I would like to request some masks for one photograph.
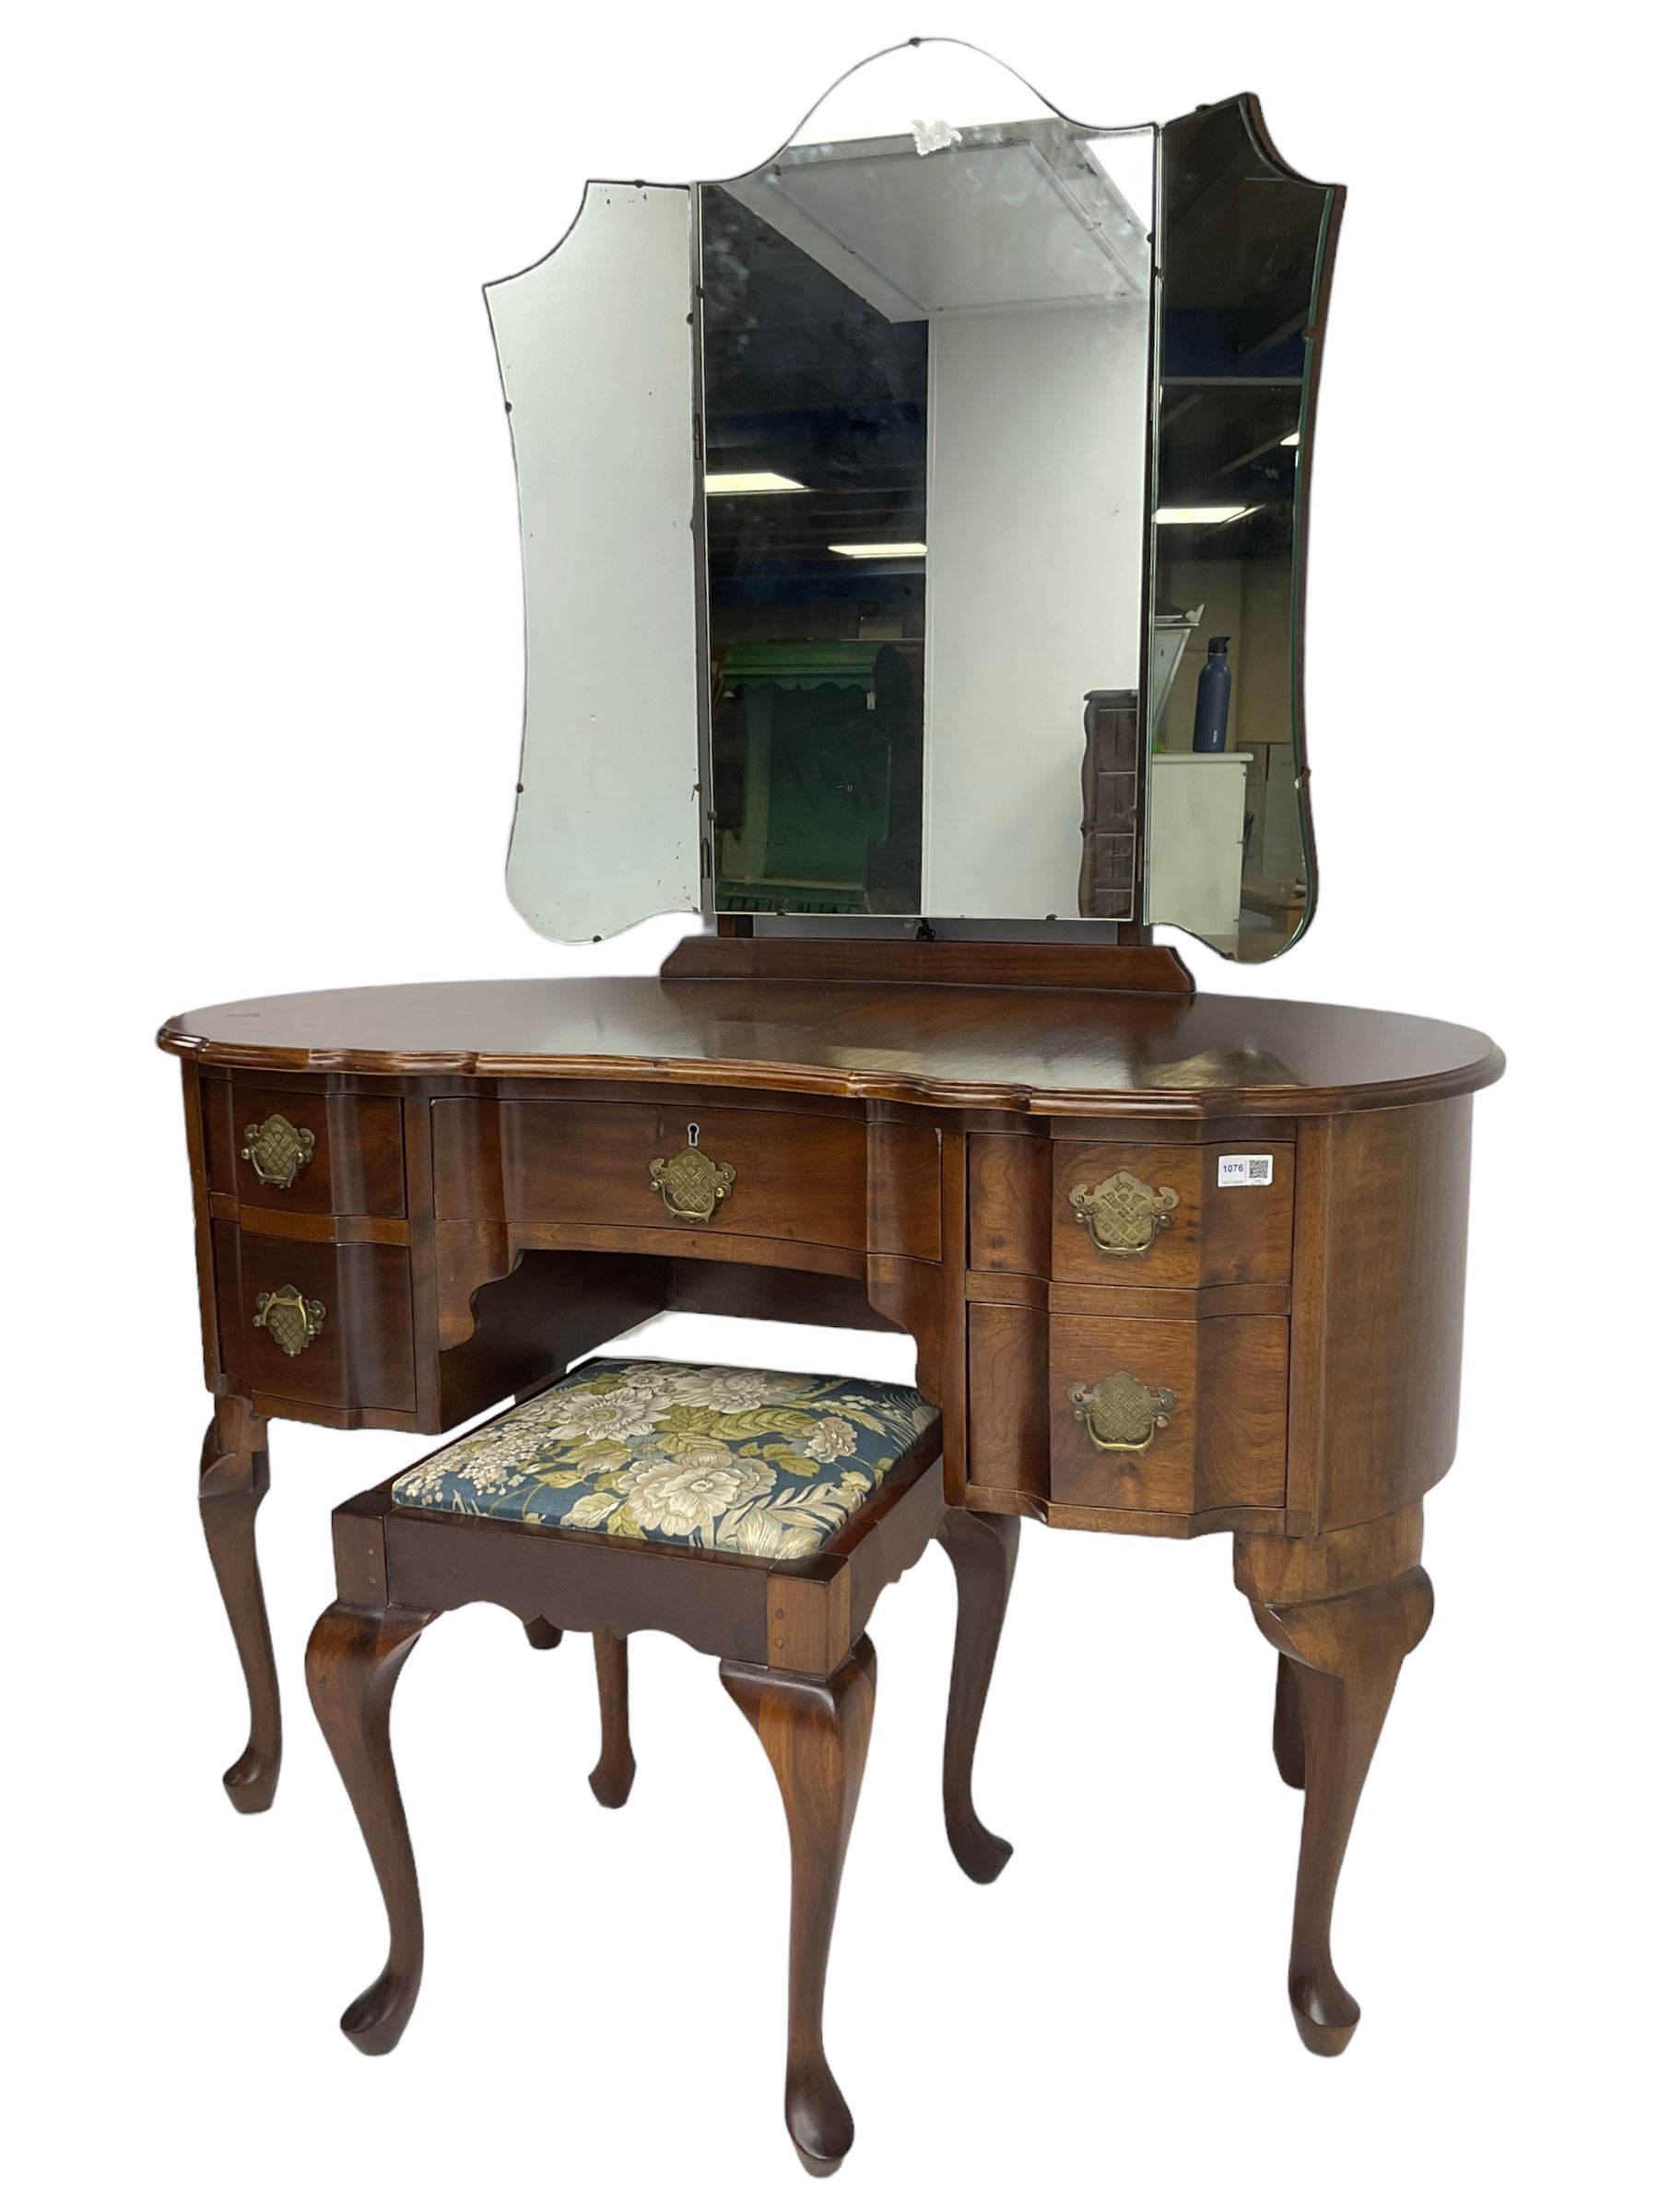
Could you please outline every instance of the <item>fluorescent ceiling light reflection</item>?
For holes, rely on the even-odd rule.
[[[923,558],[927,550],[925,543],[917,541],[830,545],[828,548],[831,553],[853,559]]]
[[[705,490],[711,495],[737,495],[800,492],[808,488],[798,481],[771,471],[712,473],[705,476]]]
[[[1159,524],[1220,524],[1235,520],[1254,511],[1250,505],[1237,504],[1223,506],[1181,507],[1160,508],[1155,512],[1154,522]]]

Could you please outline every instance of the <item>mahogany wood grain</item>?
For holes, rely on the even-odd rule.
[[[1050,1493],[1056,1501],[1184,1514],[1224,1507],[1283,1505],[1288,1324],[1274,1317],[1229,1317],[1193,1324],[1068,1315],[1052,1316],[1049,1328]],[[1092,1385],[1122,1370],[1149,1387],[1173,1390],[1176,1407],[1144,1451],[1103,1450],[1094,1445],[1068,1394],[1074,1384]]]
[[[1300,1790],[1305,1786],[1306,1764],[1300,1696],[1297,1686],[1297,1667],[1281,1653],[1277,1662],[1272,1737],[1275,1759],[1282,1780],[1290,1787]]]
[[[943,1182],[945,1165],[943,1135],[936,1124],[904,1118],[880,1101],[871,1101],[867,1140],[866,1218],[864,1242],[866,1251],[937,1261],[943,1257]]]
[[[1010,1304],[1034,1307],[1051,1313],[1103,1314],[1155,1320],[1193,1321],[1230,1315],[1288,1313],[1291,1295],[1289,1281],[1214,1285],[1193,1289],[1081,1285],[1012,1274],[969,1272],[965,1278],[965,1293],[971,1303]]]
[[[435,1372],[436,1404],[426,1429],[450,1429],[509,1397],[523,1396],[555,1381],[574,1362],[664,1310],[670,1300],[669,1270],[664,1263],[641,1254],[500,1250],[452,1236],[453,1225],[441,1225],[435,1247],[441,1284],[422,1367]]]
[[[374,1245],[325,1244],[248,1235],[223,1222],[214,1224],[213,1239],[219,1342],[231,1385],[254,1396],[264,1393],[324,1407],[366,1406],[414,1411],[417,1400],[409,1263],[404,1251]],[[253,1324],[258,1296],[290,1285],[325,1308],[320,1334],[296,1354],[286,1354],[269,1330]]]
[[[1054,1147],[1039,1135],[1022,1133],[975,1134],[968,1139],[969,1261],[973,1271],[1047,1279],[1052,1272],[1051,1198]]]
[[[1185,1514],[1063,1503],[1027,1492],[1011,1492],[971,1484],[966,1498],[967,1509],[986,1513],[1010,1513],[1037,1520],[1053,1529],[1182,1540],[1213,1533],[1247,1531],[1283,1536],[1290,1516],[1274,1508],[1229,1507]]]
[[[270,1486],[265,1425],[245,1398],[226,1394],[218,1398],[203,1445],[198,1489],[199,1511],[207,1547],[243,1672],[250,1706],[250,1732],[246,1747],[223,1776],[224,1786],[236,1810],[249,1814],[267,1809],[274,1799],[281,1764],[280,1695],[256,1549],[254,1520]]]
[[[1330,1932],[1336,1887],[1359,1801],[1403,1661],[1426,1632],[1432,1612],[1432,1586],[1418,1566],[1395,1582],[1376,1588],[1290,1607],[1253,1606],[1259,1627],[1294,1668],[1304,1789],[1304,1814],[1293,1924],[1288,1983],[1293,2017],[1304,2044],[1318,2055],[1336,2055],[1346,2049],[1359,2018],[1359,2007],[1339,1979],[1331,1959]]]
[[[1336,1887],[1357,1806],[1403,1660],[1423,1638],[1432,1614],[1432,1590],[1420,1564],[1422,1510],[1416,1502],[1374,1521],[1291,1541],[1262,1535],[1235,1536],[1234,1576],[1261,1630],[1280,1654],[1272,1739],[1281,1777],[1305,1793],[1289,1972],[1290,2003],[1300,2039],[1318,2055],[1338,2055],[1350,2040],[1360,2011],[1331,1963],[1330,1932]]]
[[[1138,1114],[1127,1120],[1106,1112],[1109,1102],[1103,1099],[1095,1113],[1069,1114],[1052,1123],[1012,1115],[1003,1116],[995,1132],[986,1120],[987,1132],[1028,1137],[1045,1135],[1079,1143],[1115,1144],[1128,1142],[1151,1146],[1183,1146],[1203,1142],[1234,1149],[1261,1148],[1295,1142],[1306,1119],[1288,1115],[1206,1116],[1202,1128],[1194,1128],[1189,1121]]]
[[[502,1226],[501,1248],[508,1253],[537,1250],[646,1254],[672,1261],[684,1257],[813,1272],[855,1279],[866,1271],[866,1254],[849,1246],[821,1244],[665,1223],[662,1227],[582,1223],[517,1222]],[[440,1223],[441,1236],[451,1226]]]
[[[1048,1494],[1049,1396],[1047,1315],[1034,1309],[1007,1305],[975,1304],[969,1309],[968,1354],[970,1423],[969,1457],[971,1487],[982,1493],[992,1490],[1046,1499]]]
[[[828,2175],[840,2166],[854,2137],[851,2113],[824,2053],[822,2012],[830,1943],[844,1860],[866,1759],[875,1703],[877,1667],[875,1649],[865,1637],[830,1680],[780,1675],[727,1662],[721,1666],[721,1680],[760,1739],[780,1786],[788,1826],[792,1865],[785,2121],[801,2159],[809,2171]]]
[[[1418,1499],[1448,1471],[1455,1453],[1462,1351],[1472,1110],[1468,1098],[1403,1110],[1340,1117],[1330,1125],[1323,1256],[1322,1406],[1317,1515],[1322,1527],[1368,1522]]]
[[[1304,1003],[1233,997],[929,984],[722,982],[611,978],[431,983],[296,994],[195,1010],[166,1023],[159,1041],[210,1066],[413,1075],[618,1080],[895,1100],[921,1105],[1069,1115],[1172,1118],[1345,1112],[1467,1093],[1499,1078],[1503,1057],[1480,1033],[1421,1018]]]
[[[418,1079],[405,1087],[401,1106],[410,1233],[409,1267],[417,1426],[429,1431],[443,1423],[442,1353],[444,1339],[440,1296],[440,1259],[435,1210],[430,1107],[434,1086]],[[473,1335],[477,1313],[469,1297],[467,1336]],[[522,1373],[512,1378],[514,1388],[533,1379]],[[504,1265],[490,1271],[493,1276],[508,1272]],[[473,1287],[481,1291],[485,1278],[479,1276]]]
[[[789,982],[809,983],[856,982],[929,986],[975,984],[1191,994],[1193,975],[1173,947],[1166,946],[1063,945],[937,939],[878,939],[866,935],[831,938],[716,935],[688,935],[667,958],[661,971],[665,981]]]
[[[258,1414],[267,1420],[289,1419],[338,1430],[382,1430],[414,1433],[421,1430],[422,1423],[413,1411],[361,1406],[333,1407],[302,1399],[288,1399],[270,1392],[255,1391],[252,1400]]]
[[[270,1211],[303,1215],[401,1216],[406,1211],[400,1112],[395,1100],[332,1089],[322,1094],[282,1088],[233,1076],[229,1082],[211,1082],[205,1087],[206,1149],[211,1189]],[[288,1188],[262,1181],[252,1162],[242,1158],[248,1128],[263,1123],[277,1113],[313,1137],[313,1151]]]
[[[767,1099],[740,1105],[694,1097],[668,1109],[645,1100],[585,1100],[571,1104],[441,1098],[430,1108],[434,1212],[440,1222],[535,1224],[545,1233],[575,1226],[643,1226],[662,1251],[704,1252],[706,1238],[755,1237],[938,1260],[941,1253],[940,1137],[936,1125],[909,1111],[841,1100],[813,1100],[807,1112],[790,1112]],[[693,1124],[703,1151],[737,1168],[737,1182],[703,1228],[676,1219],[650,1183],[649,1161],[684,1149]],[[729,1248],[747,1256],[752,1245]]]
[[[374,1243],[407,1248],[411,1241],[411,1226],[406,1219],[354,1215],[285,1214],[275,1208],[243,1204],[233,1196],[214,1192],[209,1198],[210,1218],[238,1223],[248,1234],[307,1243]]]
[[[439,1218],[627,1226],[679,1233],[700,1230],[837,1246],[862,1253],[865,1246],[866,1147],[862,1121],[736,1106],[728,1098],[691,1111],[627,1103],[562,1106],[439,1100],[431,1107],[436,1209]],[[674,1158],[688,1147],[691,1127],[706,1158],[735,1169],[735,1182],[705,1225],[677,1220],[651,1182],[651,1159]]]
[[[341,2030],[365,2055],[382,2055],[396,2046],[418,1995],[423,1966],[424,1936],[418,1877],[390,1745],[390,1705],[403,1665],[432,1616],[391,1608],[372,1611],[337,1603],[323,1613],[312,1632],[306,1656],[307,1681],[314,1712],[353,1806],[382,1891],[391,1937],[387,1960],[381,1973],[347,2008],[340,2020]]]
[[[1012,1853],[1012,1845],[985,1828],[975,1809],[972,1794],[972,1771],[978,1736],[1018,1559],[1019,1522],[1017,1517],[947,1511],[936,1532],[956,1574],[959,1609],[944,1758],[944,1797],[947,1839],[959,1866],[977,1883],[995,1880]]]
[[[222,1371],[218,1335],[212,1248],[212,1218],[207,1178],[202,1093],[206,1078],[203,1071],[188,1058],[182,1064],[182,1093],[195,1238],[198,1302],[204,1358],[204,1379],[210,1394],[219,1389]]]
[[[1235,1585],[1254,1602],[1273,1606],[1298,1605],[1394,1581],[1421,1560],[1424,1520],[1420,1500],[1371,1522],[1309,1534],[1291,1543],[1247,1535],[1236,1535],[1233,1547]]]
[[[716,1260],[676,1259],[668,1268],[669,1283],[662,1310],[762,1319],[780,1318],[805,1324],[865,1330],[895,1330],[898,1324],[870,1305],[864,1279]]]
[[[1289,1282],[1295,1150],[1294,1145],[1150,1147],[1065,1143],[1052,1146],[1052,1275],[1074,1283],[1135,1288]],[[1120,1172],[1128,1172],[1154,1190],[1171,1189],[1177,1194],[1169,1226],[1140,1253],[1109,1253],[1099,1249],[1087,1227],[1077,1224],[1068,1194],[1076,1187],[1088,1191]],[[1266,1185],[1219,1187],[1219,1162],[1244,1151],[1272,1160],[1272,1180]]]
[[[637,1770],[629,1734],[628,1647],[626,1639],[597,1630],[593,1636],[600,1708],[602,1738],[599,1760],[588,1777],[596,1800],[606,1808],[619,1808],[627,1802]]]

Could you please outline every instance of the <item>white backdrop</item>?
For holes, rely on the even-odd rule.
[[[398,1746],[429,1904],[429,1978],[402,2049],[365,2063],[334,2024],[383,1955],[370,1870],[303,1700],[303,1637],[331,1588],[327,1508],[401,1463],[407,1441],[278,1425],[262,1536],[290,1737],[276,1809],[238,1820],[217,1779],[243,1741],[244,1704],[193,1503],[202,1396],[178,1081],[148,1040],[168,1012],[235,995],[348,982],[653,968],[679,924],[571,954],[532,937],[500,888],[519,733],[521,632],[513,485],[480,283],[532,261],[567,227],[586,176],[730,174],[771,151],[836,71],[912,26],[885,7],[182,6],[40,6],[14,27],[4,77],[6,798],[6,1138],[10,1855],[6,2160],[18,2203],[469,2205],[748,2204],[804,2189],[781,2124],[786,1847],[771,1774],[708,1663],[658,1638],[635,1652],[638,1786],[619,1816],[587,1795],[597,1728],[586,1648],[534,1655],[508,1617],[474,1608],[428,1637],[399,1692]],[[838,2204],[1212,2206],[1630,2202],[1651,1995],[1649,1758],[1653,1520],[1651,1093],[1653,727],[1639,578],[1654,502],[1641,376],[1635,13],[1583,5],[1539,35],[1484,6],[1210,6],[1152,12],[959,4],[934,27],[979,38],[1075,114],[1127,124],[1253,87],[1289,160],[1349,184],[1319,428],[1308,683],[1324,899],[1308,944],[1260,979],[1182,944],[1203,986],[1399,1006],[1488,1027],[1512,1053],[1509,1079],[1478,1101],[1463,1450],[1428,1523],[1440,1620],[1406,1670],[1358,1827],[1338,1912],[1337,1959],[1367,2017],[1339,2065],[1300,2051],[1282,1993],[1298,1810],[1269,1756],[1273,1658],[1231,1589],[1225,1539],[1174,1546],[1029,1532],[979,1768],[982,1810],[1018,1848],[995,1888],[972,1888],[948,1858],[935,1799],[951,1616],[945,1562],[925,1562],[881,1607],[881,1701],[830,1978],[829,2042],[860,2124]],[[720,1346],[765,1358],[776,1338],[727,1324]],[[840,1357],[875,1369],[904,1347],[858,1338]]]

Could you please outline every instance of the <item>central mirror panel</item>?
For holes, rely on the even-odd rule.
[[[1154,133],[1095,133],[1050,115],[1006,124],[912,128],[894,137],[802,140],[752,175],[700,190],[702,404],[716,912],[1047,918],[1077,915],[1084,703],[1092,692],[1135,692],[1139,683],[1151,319],[1149,237]],[[1133,919],[1133,829],[1126,835],[1123,920]]]
[[[1169,923],[1239,959],[1271,958],[1304,928],[1314,892],[1301,718],[1300,634],[1312,404],[1339,191],[1300,179],[1277,158],[1249,95],[1156,127],[1097,128],[1065,118],[989,57],[950,41],[917,41],[848,74],[782,150],[743,176],[686,185],[592,184],[568,237],[538,265],[488,289],[517,466],[525,589],[525,733],[508,881],[515,904],[547,935],[599,936],[658,912],[986,925],[1083,924],[1110,943]]]

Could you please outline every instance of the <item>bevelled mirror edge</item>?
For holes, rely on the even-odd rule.
[[[1317,903],[1318,877],[1308,770],[1305,667],[1308,529],[1317,393],[1345,187],[1312,181],[1287,162],[1270,135],[1258,96],[1246,92],[1199,108],[1164,126],[1160,140],[1160,352],[1148,661],[1154,661],[1158,623],[1182,614],[1206,633],[1206,649],[1188,663],[1186,690],[1171,723],[1169,687],[1159,700],[1149,676],[1148,813],[1156,815],[1157,763],[1189,758],[1161,751],[1159,727],[1180,726],[1195,705],[1193,749],[1244,755],[1247,787],[1236,925],[1166,910],[1149,894],[1144,912],[1148,924],[1176,927],[1230,960],[1258,963],[1279,956],[1305,935]],[[1241,534],[1244,573],[1277,576],[1283,635],[1277,666],[1257,648],[1244,724],[1221,736],[1194,695],[1207,677],[1219,679],[1221,731],[1226,732],[1231,650],[1247,593],[1214,605],[1187,573],[1185,592],[1171,595],[1182,563],[1171,553],[1169,525],[1203,522],[1209,540]],[[1197,250],[1182,254],[1181,154],[1195,135],[1236,132],[1232,154],[1189,176],[1211,225],[1226,225],[1228,197],[1263,208],[1262,185],[1276,185],[1277,216],[1261,221],[1261,270],[1290,282],[1300,270],[1300,293],[1288,300],[1244,302]],[[1264,386],[1285,419],[1257,418],[1230,468],[1253,463],[1268,477],[1288,458],[1289,496],[1276,508],[1274,485],[1171,467],[1180,439],[1191,438],[1191,410],[1217,397],[1193,387]],[[1182,358],[1182,311],[1194,308],[1194,280],[1213,346],[1229,359]],[[1251,332],[1245,307],[1265,314],[1266,328]]]
[[[699,664],[698,562],[690,527],[694,500],[691,187],[591,180],[573,219],[554,248],[528,267],[484,288],[514,458],[524,597],[524,700],[520,763],[506,868],[508,897],[536,933],[569,943],[610,936],[653,914],[700,911],[701,863],[695,671]],[[581,494],[602,485],[603,501]]]

